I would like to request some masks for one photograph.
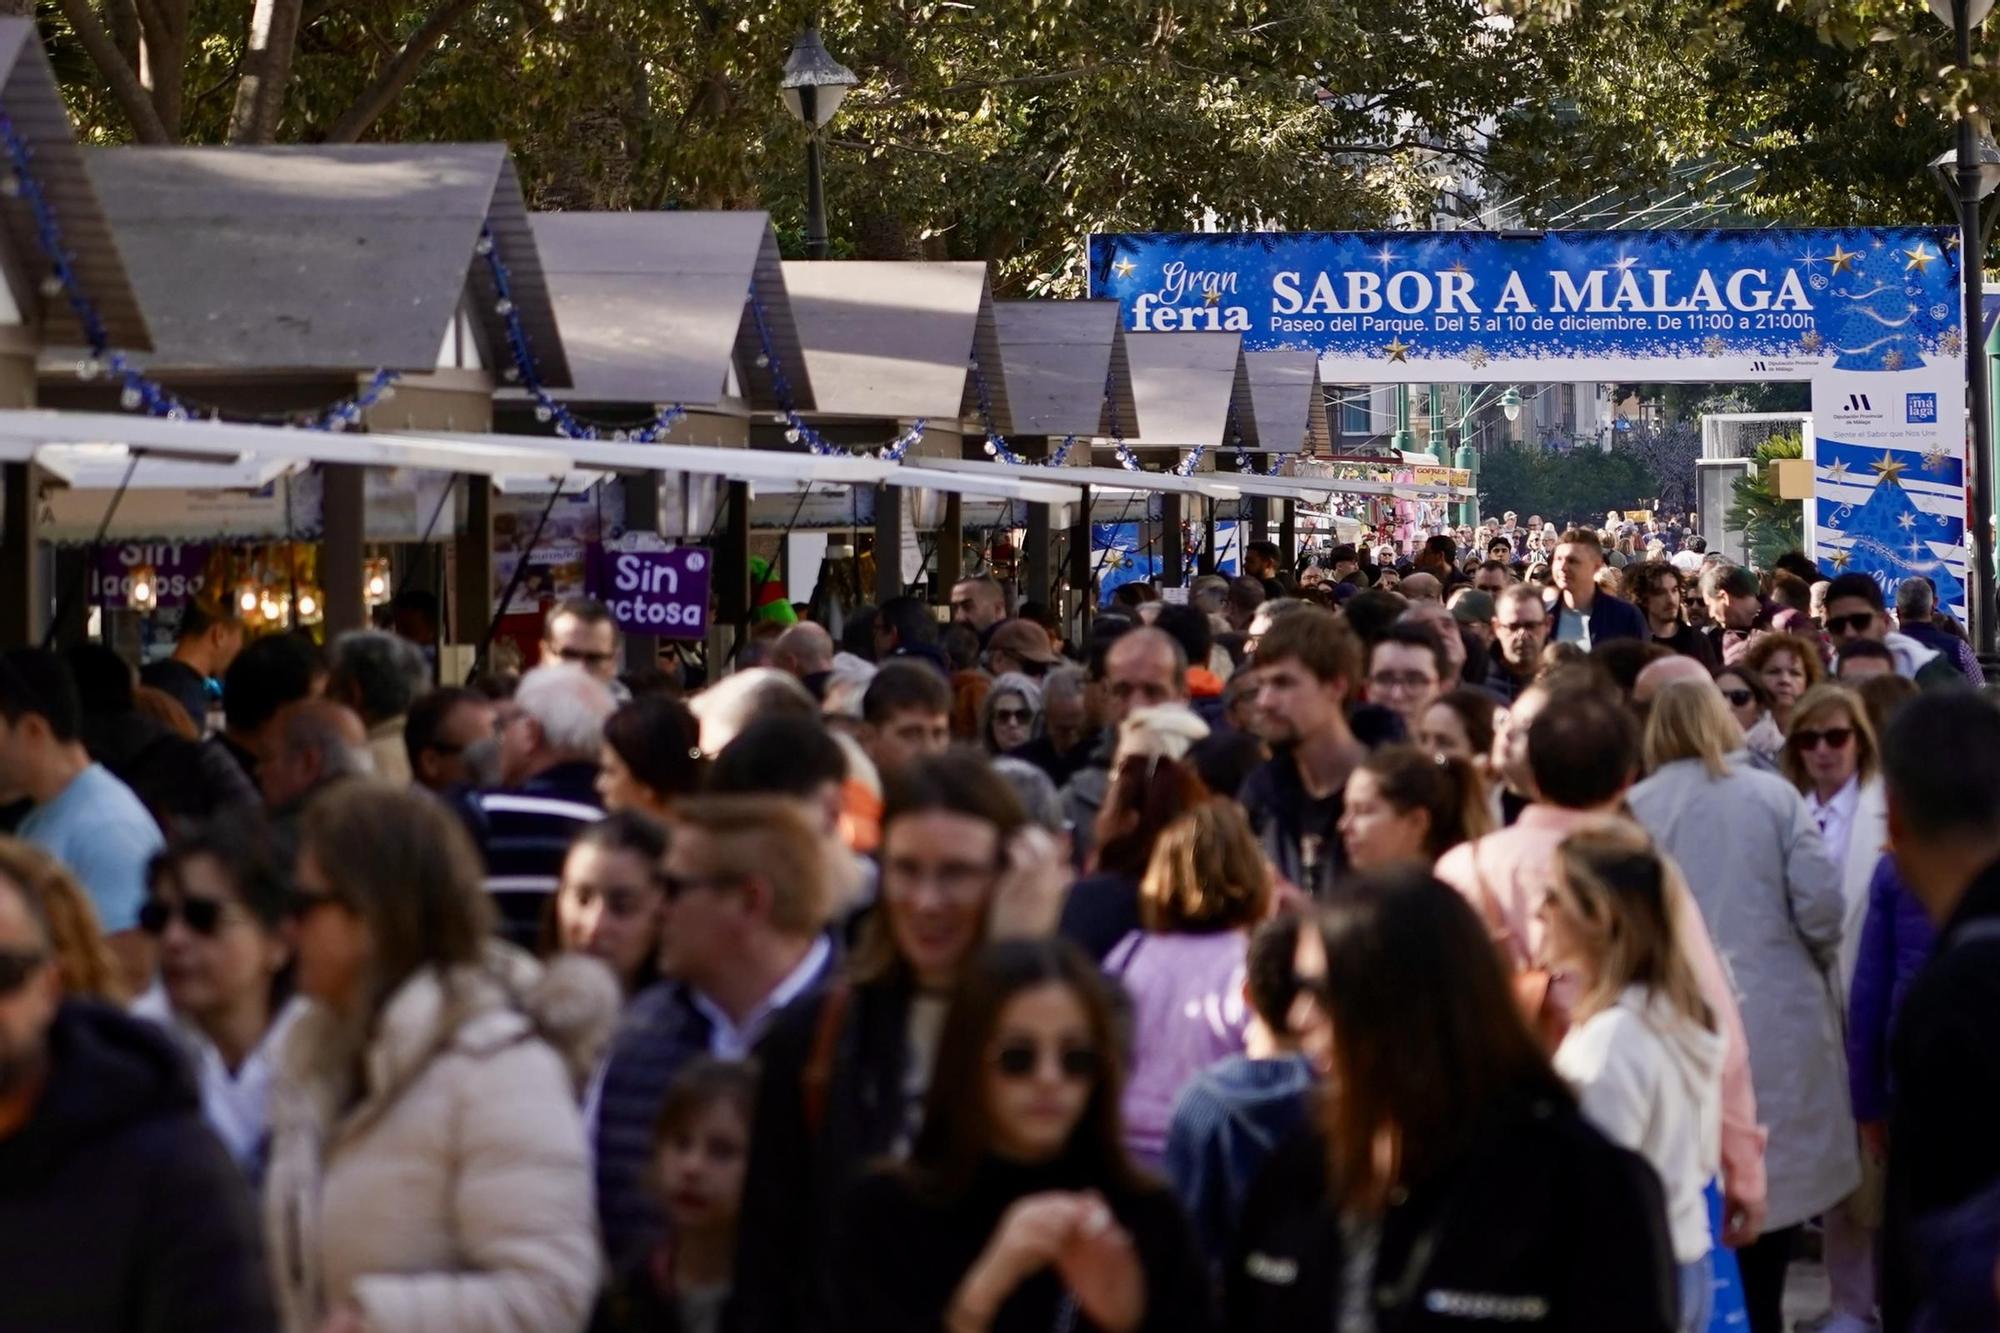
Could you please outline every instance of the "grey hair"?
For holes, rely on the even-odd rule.
[[[1899,619],[1920,621],[1928,619],[1934,612],[1936,605],[1935,591],[1928,580],[1918,577],[1903,580],[1898,584],[1895,599],[1896,611]]]
[[[770,667],[754,667],[735,672],[696,695],[688,705],[701,725],[700,747],[706,754],[717,754],[752,722],[768,716],[792,716],[811,719],[819,716],[819,706],[795,677]]]
[[[546,748],[562,754],[595,760],[601,751],[604,722],[618,705],[607,687],[578,664],[562,663],[537,667],[524,674],[513,696],[513,703],[540,728]]]
[[[1002,697],[1012,695],[1021,698],[1027,705],[1032,715],[1030,724],[1038,734],[1043,707],[1043,692],[1041,686],[1024,674],[1013,672],[1001,673],[994,679],[980,706],[979,719],[979,732],[982,743],[989,736],[994,714]]]
[[[351,709],[331,702],[308,700],[285,711],[281,739],[286,751],[294,755],[315,752],[320,755],[320,781],[327,782],[339,778],[373,775],[375,759],[365,740],[358,743],[350,739],[344,721],[351,727],[354,716]]]
[[[366,629],[347,632],[334,639],[329,651],[330,674],[329,687],[336,696],[353,697],[365,722],[373,724],[404,716],[416,698],[430,687],[430,669],[420,650],[408,640],[380,630]]]
[[[1079,698],[1084,697],[1088,687],[1088,676],[1086,668],[1070,665],[1053,669],[1044,676],[1041,683],[1042,701],[1044,708],[1058,699]]]
[[[1031,821],[1052,833],[1062,834],[1067,828],[1059,793],[1048,773],[1028,761],[1003,756],[991,760],[994,772],[1012,788]]]
[[[1204,613],[1213,614],[1223,611],[1227,603],[1229,591],[1229,579],[1219,575],[1202,575],[1196,577],[1190,586],[1190,602]]]

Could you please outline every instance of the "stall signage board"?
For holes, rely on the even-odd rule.
[[[713,553],[703,547],[683,547],[659,551],[595,548],[592,553],[593,593],[610,608],[614,620],[623,632],[660,638],[699,639],[707,633]]]

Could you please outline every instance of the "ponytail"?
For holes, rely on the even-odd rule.
[[[1384,747],[1367,758],[1361,766],[1374,777],[1385,801],[1403,812],[1421,808],[1430,816],[1426,852],[1434,858],[1462,842],[1479,837],[1491,830],[1484,780],[1468,759],[1434,754],[1410,745]]]

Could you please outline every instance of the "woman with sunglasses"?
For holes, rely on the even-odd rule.
[[[1669,871],[1643,831],[1621,822],[1571,833],[1557,848],[1555,880],[1540,907],[1545,961],[1576,981],[1580,994],[1569,1029],[1553,1059],[1557,1070],[1576,1092],[1586,1117],[1615,1142],[1641,1153],[1658,1174],[1667,1197],[1667,1216],[1678,1273],[1680,1333],[1706,1333],[1712,1298],[1711,1232],[1705,1191],[1719,1171],[1722,1070],[1727,1041],[1677,937]]]
[[[775,1021],[759,1051],[763,1072],[752,1136],[737,1268],[735,1325],[747,1331],[828,1327],[831,1280],[830,1257],[833,1238],[854,1228],[840,1207],[850,1186],[872,1162],[906,1155],[923,1122],[925,1099],[939,1061],[947,1000],[969,961],[990,937],[1052,934],[1066,878],[1054,838],[1031,824],[1012,790],[977,752],[961,749],[914,762],[889,776],[882,823],[879,893],[842,980],[824,994],[789,1006]]]
[[[1035,735],[1041,715],[1041,690],[1038,684],[1025,675],[1009,671],[995,678],[980,707],[979,738],[987,753],[995,755],[1005,754],[1029,743]]]
[[[1800,635],[1774,632],[1759,637],[1746,649],[1741,662],[1743,668],[1762,682],[1771,696],[1771,716],[1781,731],[1789,729],[1795,707],[1802,695],[1824,678],[1825,672],[1817,645]]]
[[[977,957],[954,992],[920,1134],[908,1162],[865,1178],[850,1193],[836,1261],[835,1327],[883,1333],[1096,1329],[1111,1333],[1207,1329],[1210,1310],[1207,1274],[1178,1203],[1163,1187],[1135,1171],[1120,1144],[1118,1030],[1108,989],[1088,960],[1065,941],[1012,941],[991,946]]]
[[[1784,748],[1784,733],[1771,716],[1772,698],[1760,677],[1740,665],[1723,668],[1715,674],[1716,684],[1743,734],[1745,747],[1758,767],[1777,773]]]
[[[1851,689],[1828,683],[1809,690],[1796,705],[1781,770],[1802,791],[1832,860],[1840,870],[1845,905],[1838,976],[1843,1006],[1855,990],[1856,973],[1870,906],[1870,889],[1887,844],[1887,817],[1875,731],[1864,703]],[[1822,1217],[1824,1255],[1835,1313],[1859,1325],[1873,1320],[1876,1306],[1875,1249],[1876,1209],[1865,1202],[1875,1192],[1865,1187],[1858,1196]],[[1873,1156],[1863,1154],[1864,1175],[1872,1174]]]
[[[490,953],[493,916],[476,851],[461,823],[441,805],[368,780],[323,792],[306,810],[294,888],[298,988],[311,1002],[282,1045],[272,1100],[272,1141],[265,1196],[268,1251],[287,1333],[377,1333],[420,1328],[433,1333],[578,1333],[588,1316],[601,1271],[589,1156],[575,1093],[616,1013],[616,984],[594,960],[558,959],[534,979]]]
[[[291,994],[291,948],[285,933],[289,891],[272,849],[256,827],[219,823],[177,839],[153,861],[148,875],[149,895],[139,914],[140,927],[158,944],[160,989],[141,999],[136,1010],[169,1023],[189,1055],[200,1088],[204,1117],[252,1182],[261,1178],[268,1135],[268,1106],[277,1050],[304,1008]]]
[[[1629,791],[1628,806],[1665,854],[1681,867],[1717,949],[1727,961],[1738,993],[1759,1120],[1768,1128],[1766,1230],[1739,1254],[1752,1333],[1779,1333],[1785,1272],[1800,1225],[1848,1197],[1861,1180],[1853,1120],[1846,1104],[1841,1028],[1835,994],[1845,907],[1841,875],[1801,794],[1783,778],[1756,769],[1743,749],[1741,732],[1719,693],[1703,681],[1681,681],[1663,687],[1653,702],[1643,742],[1649,776]]]
[[[1521,1016],[1488,929],[1465,898],[1418,866],[1400,866],[1356,876],[1299,936],[1294,1025],[1307,1052],[1328,1068],[1311,1114],[1317,1132],[1292,1136],[1273,1154],[1244,1201],[1225,1273],[1226,1328],[1244,1333],[1347,1333],[1355,1329],[1533,1328],[1558,1333],[1668,1333],[1675,1328],[1674,1270],[1660,1185],[1646,1163],[1589,1125]]]

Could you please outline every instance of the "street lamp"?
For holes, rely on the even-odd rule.
[[[784,101],[792,116],[806,126],[808,138],[807,256],[813,260],[825,259],[830,255],[824,195],[820,131],[830,122],[847,93],[858,81],[853,72],[833,58],[822,45],[815,20],[797,39],[788,58],[780,87]]]
[[[1500,399],[1500,405],[1503,415],[1508,422],[1515,422],[1519,420],[1522,412],[1522,399],[1517,387],[1509,387],[1503,393]]]
[[[1990,659],[1996,650],[1995,599],[1992,525],[1994,514],[1991,397],[1981,336],[1985,242],[1981,219],[1981,199],[1993,189],[2000,163],[1988,163],[1978,141],[1981,136],[1972,116],[1962,110],[1958,117],[1954,200],[1961,232],[1960,254],[1964,280],[1965,353],[1968,400],[1974,434],[1969,459],[1973,491],[1973,581],[1969,606],[1974,647],[1982,659]],[[1956,67],[1963,71],[1972,68],[1972,30],[1990,14],[1994,0],[1930,0],[1930,9],[1954,29]]]

